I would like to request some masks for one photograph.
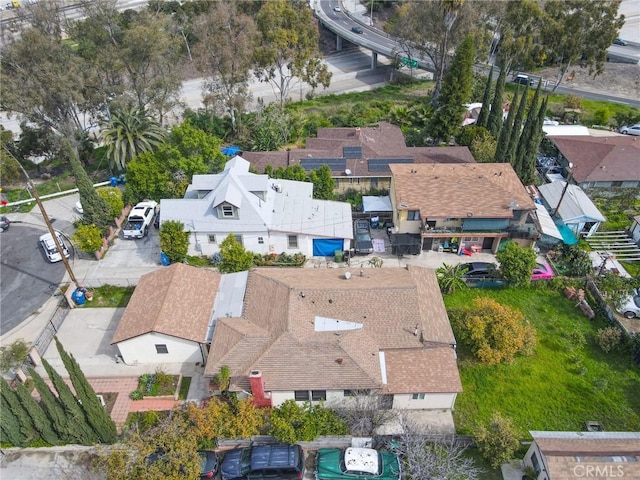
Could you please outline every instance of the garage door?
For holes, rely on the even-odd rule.
[[[344,243],[342,239],[313,239],[313,256],[333,256],[336,250],[342,251]]]

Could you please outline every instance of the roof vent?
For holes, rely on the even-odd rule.
[[[349,169],[346,169],[344,173],[346,174],[344,175],[351,175],[352,173],[353,172]]]

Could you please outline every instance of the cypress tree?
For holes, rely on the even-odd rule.
[[[98,439],[97,435],[88,423],[80,406],[80,405],[68,386],[57,372],[46,360],[42,359],[42,363],[57,393],[64,410],[70,426],[73,426],[73,435],[80,444],[87,445],[92,445],[97,443]]]
[[[109,207],[103,198],[98,195],[94,187],[78,157],[77,148],[69,139],[64,139],[63,145],[69,159],[71,167],[79,193],[81,202],[83,209],[82,224],[95,224],[104,234],[112,222]]]
[[[26,446],[39,439],[39,435],[35,429],[32,421],[27,412],[20,402],[15,391],[11,388],[4,378],[0,378],[0,394],[4,400],[4,404],[8,407],[8,412],[3,410],[2,418],[4,423],[4,417],[11,414],[16,419],[19,426],[19,430],[21,435],[21,442],[19,446]]]
[[[519,86],[514,94],[512,102],[510,103],[508,115],[501,127],[494,159],[494,163],[504,163],[506,159],[507,150],[516,109],[518,100],[519,90]]]
[[[2,434],[1,439],[2,443],[8,443],[14,446],[21,447],[27,446],[26,438],[22,431],[17,417],[11,413],[9,404],[5,399],[3,394],[0,394],[0,412],[2,412],[0,426],[0,431]]]
[[[522,126],[528,98],[528,84],[525,88],[518,107],[517,113],[514,119],[514,122],[511,128],[510,135],[506,151],[505,150],[504,163],[511,163],[519,177],[522,170],[522,163],[516,159],[516,151],[522,130]]]
[[[438,106],[431,125],[431,134],[434,139],[448,142],[460,127],[465,109],[464,104],[469,102],[473,91],[473,66],[475,55],[475,47],[472,35],[468,35],[458,48],[450,66],[443,79],[441,91],[437,100]]]
[[[50,421],[39,403],[35,400],[27,389],[22,383],[17,383],[16,394],[23,407],[33,422],[35,430],[38,431],[42,439],[50,445],[57,445],[61,443],[59,438],[54,430]]]
[[[540,108],[535,122],[532,128],[531,138],[529,139],[527,148],[523,157],[523,172],[522,181],[525,183],[532,183],[535,181],[536,173],[536,160],[539,147],[544,137],[544,133],[542,129],[547,108],[548,97],[545,97]]]
[[[487,128],[494,138],[498,138],[501,129],[502,123],[503,107],[502,109],[504,87],[506,78],[506,67],[503,65],[500,70],[499,76],[496,82],[494,96],[488,118],[487,123]]]
[[[493,65],[488,75],[483,96],[482,102],[482,106],[477,120],[475,125],[481,126],[486,128],[488,122],[489,114],[491,106],[490,106],[492,87]]]
[[[68,372],[78,398],[81,403],[81,407],[84,411],[88,422],[98,435],[103,443],[113,443],[117,434],[116,428],[115,424],[98,399],[95,392],[87,380],[79,365],[73,356],[65,351],[57,337],[54,337],[57,349],[65,367]]]
[[[29,373],[40,396],[40,404],[49,419],[53,428],[63,443],[76,443],[78,439],[73,436],[73,428],[69,426],[62,406],[58,398],[53,394],[51,390],[38,373],[33,368],[29,367]]]
[[[533,127],[537,121],[537,118],[540,106],[540,98],[542,82],[539,83],[530,106],[524,126],[516,152],[516,157],[517,161],[522,162],[531,137]]]

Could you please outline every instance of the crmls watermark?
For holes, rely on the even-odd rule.
[[[620,478],[625,476],[623,465],[577,465],[573,467],[573,472],[574,476],[582,478]]]

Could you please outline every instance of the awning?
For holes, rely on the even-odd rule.
[[[563,240],[563,237],[555,224],[552,219],[546,208],[542,205],[536,203],[537,215],[538,219],[542,233],[547,236],[555,238],[559,240]]]

